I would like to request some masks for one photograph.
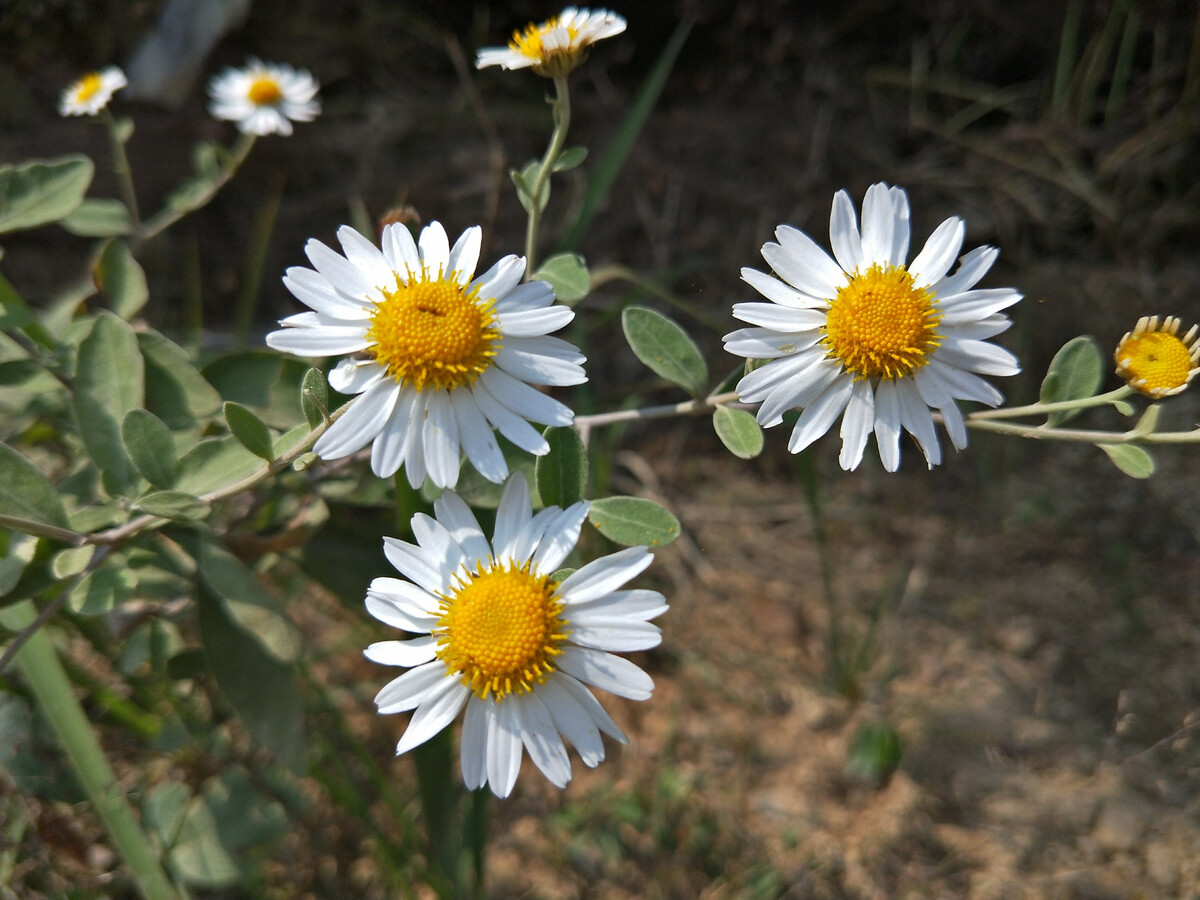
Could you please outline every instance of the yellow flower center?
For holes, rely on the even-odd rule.
[[[934,307],[932,294],[924,288],[914,288],[912,275],[902,266],[882,266],[874,264],[864,273],[855,273],[830,303],[822,343],[830,356],[839,360],[846,371],[852,372],[856,381],[866,378],[904,378],[926,364],[943,339],[936,330],[942,315]]]
[[[579,36],[578,28],[567,25],[568,42],[565,46],[549,49],[545,46],[544,37],[548,32],[561,26],[561,17],[555,17],[540,24],[529,24],[524,31],[515,31],[508,45],[511,49],[536,61],[532,71],[544,77],[556,77],[565,75],[582,63],[587,56],[587,48],[576,46]]]
[[[491,695],[497,702],[514,693],[529,693],[553,671],[552,659],[562,652],[556,645],[567,640],[561,602],[554,595],[558,585],[546,576],[536,576],[528,572],[528,564],[523,567],[480,568],[469,576],[466,583],[440,602],[441,618],[433,633],[438,641],[437,654],[451,673],[458,676],[481,700]]]
[[[77,85],[75,98],[77,102],[84,103],[93,98],[102,89],[102,78],[100,73],[90,73],[81,78]]]
[[[474,289],[468,293],[455,281],[456,271],[431,279],[427,269],[423,269],[420,278],[411,277],[408,284],[397,283],[394,289],[384,291],[384,300],[375,307],[366,337],[373,343],[366,351],[398,382],[402,381],[419,390],[427,388],[452,390],[472,384],[478,376],[488,369],[499,347],[500,333],[492,302],[481,304]]]
[[[279,103],[283,98],[281,88],[275,79],[265,76],[256,79],[250,86],[247,93],[248,99],[257,106],[273,106]]]
[[[1157,317],[1140,320],[1134,332],[1125,335],[1116,350],[1117,371],[1129,385],[1142,393],[1155,398],[1180,393],[1199,370],[1196,359],[1200,356],[1200,341],[1190,342],[1197,332],[1194,327],[1182,340],[1177,334],[1180,320],[1167,316],[1162,328],[1158,328]]]

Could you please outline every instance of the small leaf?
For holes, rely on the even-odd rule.
[[[1103,377],[1103,368],[1100,350],[1095,340],[1088,336],[1080,336],[1071,340],[1060,349],[1051,362],[1040,390],[1040,403],[1052,403],[1087,398],[1095,395]],[[1079,410],[1066,410],[1048,414],[1048,425],[1055,426],[1078,414]]]
[[[242,480],[264,468],[262,460],[250,453],[233,437],[203,440],[181,457],[178,464],[175,488],[200,496],[220,490]]]
[[[588,458],[586,449],[578,434],[571,427],[547,428],[543,433],[550,445],[550,453],[537,458],[535,465],[535,477],[541,500],[546,506],[559,506],[565,508],[583,498],[588,476]]]
[[[0,232],[32,228],[60,220],[81,205],[94,173],[94,164],[85,156],[74,154],[47,161],[33,161],[17,166],[0,166]]]
[[[572,147],[561,152],[553,164],[552,169],[553,172],[560,172],[570,170],[580,165],[586,158],[588,154],[587,148],[583,147]]]
[[[1132,430],[1132,433],[1141,436],[1149,435],[1156,431],[1161,412],[1161,408],[1160,404],[1155,403],[1149,405]]]
[[[163,846],[169,848],[174,844],[182,826],[191,792],[187,786],[177,782],[165,782],[157,785],[144,795],[141,803],[143,824],[159,841]]]
[[[281,764],[294,768],[300,765],[304,757],[303,734],[303,709],[298,688],[290,667],[264,651],[262,644],[229,616],[228,607],[207,591],[201,591],[199,607],[200,630],[206,657],[217,682],[250,733],[262,744],[270,750]]]
[[[181,491],[171,490],[163,490],[148,493],[138,498],[134,505],[135,509],[148,514],[174,520],[187,522],[203,520],[210,512],[210,504],[195,496]]]
[[[1134,478],[1141,479],[1148,478],[1155,472],[1156,466],[1153,458],[1150,453],[1140,446],[1128,443],[1111,444],[1100,443],[1096,444],[1122,472]]]
[[[1136,411],[1134,405],[1124,400],[1114,400],[1110,403],[1118,412],[1120,414],[1126,417],[1131,417]]]
[[[143,405],[144,368],[135,333],[129,325],[113,314],[102,310],[97,316],[90,332],[80,345],[76,362],[74,410],[82,439],[93,460],[108,477],[110,486],[122,492],[128,489],[137,475],[124,449],[120,426],[128,412]]]
[[[57,490],[35,465],[18,452],[6,444],[0,443],[0,514],[34,521],[65,528],[69,527],[67,517]]]
[[[682,387],[694,397],[702,397],[706,390],[708,378],[707,367],[697,346],[681,327],[665,315],[644,307],[630,306],[622,312],[622,326],[629,345],[639,359],[660,376]]]
[[[510,175],[518,191],[518,199],[527,212],[532,211],[532,193],[541,164],[539,160],[534,159],[526,163],[519,172],[515,169],[510,171]],[[537,200],[539,211],[544,211],[550,196],[550,179],[546,178],[542,183]]]
[[[32,310],[7,279],[0,273],[0,329],[9,330],[21,330],[33,340],[44,347],[57,349],[57,342],[47,329],[39,320]]]
[[[234,859],[226,848],[222,846],[212,810],[199,798],[193,798],[188,805],[178,831],[174,845],[170,847],[167,859],[170,868],[179,879],[197,887],[217,889],[234,885],[243,877]]]
[[[38,546],[38,538],[17,532],[0,532],[0,542],[7,545],[4,553],[0,560],[0,598],[8,595],[18,584],[26,568],[33,559]]]
[[[135,229],[127,207],[119,200],[108,198],[87,198],[71,213],[59,222],[60,226],[72,234],[84,237],[114,237],[128,235]]]
[[[329,405],[329,393],[327,381],[322,371],[316,368],[310,368],[306,372],[301,383],[300,398],[303,413],[308,424],[311,428],[315,428],[324,422],[328,415]]]
[[[143,477],[155,487],[164,488],[170,487],[174,480],[177,464],[174,440],[166,424],[151,412],[143,409],[134,409],[127,414],[122,424],[122,438],[130,459]]]
[[[225,418],[231,432],[236,439],[253,454],[269,462],[274,459],[274,443],[268,427],[247,408],[235,402],[227,401],[224,405]]]
[[[292,450],[312,433],[308,425],[297,425],[276,439],[273,446],[273,459],[278,459]]]
[[[123,116],[116,119],[113,124],[113,133],[118,141],[122,144],[127,143],[132,136],[135,128],[133,119],[127,116]]]
[[[93,547],[84,546],[67,548],[55,554],[51,561],[50,570],[54,577],[61,580],[77,575],[85,569],[96,551]]]
[[[183,429],[196,425],[198,420],[214,415],[221,407],[222,399],[218,392],[192,364],[185,350],[156,331],[138,331],[137,340],[145,363],[145,406],[157,415],[172,429]]]
[[[217,542],[207,539],[201,543],[197,559],[198,571],[202,582],[218,599],[232,622],[280,662],[291,662],[298,658],[301,648],[300,634],[291,623],[276,607],[276,603],[263,589],[250,569]]]
[[[734,455],[742,459],[752,459],[760,454],[764,445],[763,433],[754,416],[745,410],[720,406],[714,411],[713,420],[714,430],[727,449]]]
[[[576,253],[560,253],[548,257],[531,276],[531,280],[541,280],[550,283],[558,300],[567,305],[572,305],[587,296],[590,288],[590,275],[583,257]]]
[[[0,386],[17,386],[23,384],[44,371],[43,367],[33,360],[25,359],[18,359],[0,363]]]
[[[114,240],[106,248],[93,273],[96,287],[108,297],[114,312],[125,320],[131,320],[142,308],[150,297],[144,272],[124,241]]]
[[[136,582],[134,575],[126,566],[116,560],[87,575],[73,588],[68,598],[68,604],[74,613],[85,616],[93,616],[105,614],[112,611],[131,598]]]
[[[655,547],[664,546],[674,541],[680,535],[680,524],[672,514],[660,505],[648,499],[629,497],[613,497],[592,501],[588,519],[607,538],[625,546],[643,546]]]

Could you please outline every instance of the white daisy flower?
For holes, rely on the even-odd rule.
[[[591,45],[599,40],[617,35],[626,29],[626,20],[619,15],[605,10],[592,11],[568,6],[560,15],[539,24],[529,24],[523,32],[519,30],[514,33],[507,47],[482,48],[477,55],[477,68],[499,65],[508,70],[532,67],[534,72],[545,77],[555,77],[565,75],[584,61]]]
[[[107,106],[114,93],[127,85],[127,79],[121,68],[110,66],[102,70],[85,75],[64,91],[60,98],[59,111],[62,116],[96,115]]]
[[[319,85],[307,70],[298,70],[287,64],[268,64],[252,58],[245,68],[229,68],[213,78],[209,84],[210,112],[215,118],[234,121],[241,132],[260,136],[273,133],[291,135],[293,121],[309,122],[321,112],[320,102],[316,97]]]
[[[457,484],[461,450],[486,479],[502,483],[509,470],[492,429],[529,453],[544,456],[550,445],[530,422],[558,426],[571,425],[573,411],[530,385],[565,386],[586,382],[582,356],[574,345],[548,335],[572,321],[574,311],[556,303],[552,286],[539,280],[521,284],[526,259],[510,254],[473,280],[481,245],[481,228],[467,228],[451,248],[443,227],[435,221],[421,231],[418,245],[403,224],[389,224],[382,233],[382,251],[348,225],[337,231],[344,255],[313,239],[304,248],[315,269],[289,267],[283,281],[287,288],[312,310],[281,320],[282,329],[267,335],[270,347],[308,357],[355,353],[330,372],[330,384],[341,393],[361,395],[318,440],[313,450],[325,460],[347,456],[372,442],[371,465],[377,476],[388,477],[404,465],[410,485],[420,486],[427,476],[440,488]]]
[[[507,797],[517,779],[524,747],[543,774],[559,788],[572,778],[564,738],[572,744],[585,764],[593,768],[605,757],[601,731],[625,744],[627,739],[588,689],[589,685],[632,700],[649,699],[654,683],[640,667],[608,651],[644,650],[660,644],[660,630],[649,622],[669,608],[662,594],[646,589],[618,589],[650,565],[652,554],[644,547],[629,548],[588,563],[559,582],[553,577],[575,545],[589,505],[582,501],[564,510],[552,506],[532,516],[529,489],[520,472],[505,485],[490,544],[467,505],[451,491],[435,501],[435,518],[417,514],[411,522],[417,545],[385,537],[385,554],[406,579],[376,578],[366,597],[367,610],[378,620],[420,637],[371,644],[364,654],[375,662],[411,669],[385,686],[374,699],[381,715],[416,710],[397,747],[397,756],[421,744],[448,726],[465,707],[459,754],[463,778],[469,790],[488,784],[496,796]]]
[[[803,409],[788,443],[790,452],[800,452],[842,418],[840,465],[848,471],[857,468],[872,430],[886,471],[897,470],[901,427],[915,438],[931,468],[942,459],[930,409],[938,411],[953,445],[960,450],[967,445],[967,432],[955,400],[970,400],[996,407],[1003,396],[979,375],[1002,376],[1017,374],[1020,365],[1012,354],[987,340],[1009,328],[1010,320],[999,312],[1022,298],[1010,288],[971,290],[998,257],[997,249],[983,245],[963,255],[954,274],[949,272],[964,240],[964,222],[955,216],[941,223],[912,262],[906,264],[910,235],[908,198],[902,189],[879,183],[868,189],[863,206],[861,235],[852,201],[843,189],[834,196],[830,229],[833,259],[802,231],[782,224],[761,252],[779,278],[746,267],[741,277],[771,302],[734,304],[734,316],[753,325],[724,336],[727,351],[746,358],[770,360],[741,379],[736,390],[744,402],[761,403],[756,420],[765,427],[779,424],[785,411]]]

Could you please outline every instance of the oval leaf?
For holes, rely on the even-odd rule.
[[[139,498],[134,504],[134,508],[148,514],[180,521],[198,521],[206,518],[211,505],[196,496],[176,490],[162,490],[148,493]]]
[[[572,305],[585,297],[590,290],[590,275],[583,257],[575,253],[560,253],[547,258],[532,276],[530,280],[541,280],[550,283],[558,300],[567,305]]]
[[[714,430],[727,449],[734,455],[743,459],[752,459],[760,454],[764,445],[764,438],[762,430],[752,414],[744,410],[720,406],[714,411],[713,420]]]
[[[149,297],[149,292],[144,272],[133,256],[126,243],[117,239],[108,245],[92,273],[96,287],[108,297],[114,311],[123,319],[129,320],[142,309]]]
[[[36,466],[17,451],[6,444],[0,443],[0,514],[65,528],[70,527],[60,498],[55,488]]]
[[[145,479],[157,488],[168,488],[174,480],[177,462],[174,441],[169,429],[156,415],[144,409],[134,409],[127,414],[122,424],[122,435],[125,447],[133,464]]]
[[[131,598],[136,581],[134,574],[121,562],[114,562],[91,573],[74,586],[68,598],[68,604],[73,611],[80,615],[87,616],[101,615],[110,612]]]
[[[1130,443],[1112,444],[1101,443],[1097,445],[1121,471],[1130,476],[1139,479],[1147,478],[1154,474],[1156,466],[1153,457],[1142,447]]]
[[[667,316],[645,307],[630,306],[622,314],[622,324],[627,341],[637,357],[658,375],[682,387],[693,397],[702,397],[706,390],[708,378],[707,367],[697,346],[681,327]]]
[[[215,492],[241,481],[263,468],[262,460],[250,453],[233,436],[202,441],[186,453],[179,461],[175,488],[200,496]]]
[[[268,428],[257,416],[244,406],[232,401],[224,403],[224,410],[226,421],[233,436],[248,450],[255,455],[270,462],[274,459],[274,443]]]
[[[100,311],[90,332],[80,345],[76,362],[74,410],[81,436],[89,454],[106,476],[106,484],[120,492],[127,490],[137,475],[125,451],[121,435],[121,424],[128,412],[141,407],[143,400],[144,368],[135,333],[127,323],[111,313]]]
[[[537,458],[535,465],[535,478],[540,498],[545,505],[567,507],[583,498],[588,476],[588,460],[586,448],[576,431],[571,427],[547,428],[543,433],[550,446],[550,453]]]
[[[18,166],[0,166],[0,232],[31,228],[60,220],[76,209],[82,202],[94,174],[94,166],[90,158],[74,154],[47,161],[34,161]]]
[[[108,198],[87,198],[71,213],[58,223],[71,234],[84,237],[115,237],[129,234],[135,229],[127,207],[119,200]]]
[[[328,415],[329,403],[329,393],[327,381],[322,371],[316,368],[309,368],[302,379],[300,394],[302,411],[309,426],[315,428],[324,422]]]
[[[182,429],[196,425],[198,420],[214,415],[220,409],[222,401],[220,394],[192,364],[185,350],[158,332],[152,331],[140,331],[136,336],[145,364],[145,406],[156,414],[172,429]]]
[[[653,547],[664,546],[674,541],[680,535],[680,523],[669,511],[651,500],[631,497],[613,497],[591,502],[588,519],[605,536],[617,543],[627,546],[643,545]]]
[[[1080,399],[1094,396],[1103,379],[1103,368],[1100,351],[1095,340],[1089,336],[1080,336],[1071,340],[1061,348],[1052,360],[1041,386],[1040,403],[1051,403]],[[1078,414],[1078,409],[1049,413],[1048,424],[1055,426]]]
[[[554,162],[552,167],[552,171],[557,172],[567,171],[580,165],[586,158],[588,154],[587,148],[578,146],[563,150]]]

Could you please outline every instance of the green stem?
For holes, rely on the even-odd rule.
[[[1047,403],[1037,403],[1016,407],[1011,407],[975,412],[968,417],[970,421],[1011,418],[1039,415],[1047,415],[1053,412],[1079,410],[1114,403],[1135,393],[1130,387],[1125,385],[1110,392],[1085,398]]]
[[[139,226],[140,219],[136,193],[131,170],[125,150],[124,143],[120,136],[117,122],[110,109],[106,108],[101,111],[101,117],[108,134],[112,150],[114,171],[118,179],[119,187],[135,228]]]
[[[1089,430],[1050,428],[989,420],[979,421],[968,415],[966,419],[966,426],[979,430],[1012,435],[1032,439],[1080,443],[1109,444],[1133,443],[1138,444],[1167,444],[1200,443],[1200,428],[1187,432],[1145,432],[1135,429],[1123,432],[1111,432],[1099,430]]]
[[[550,141],[530,191],[525,253],[526,259],[525,279],[529,280],[535,270],[537,261],[537,241],[542,212],[541,193],[546,189],[554,164],[564,147],[570,122],[571,111],[568,85],[566,75],[554,77],[555,96],[551,103],[554,127]]]
[[[456,825],[462,792],[453,772],[453,737],[451,729],[446,728],[429,740],[412,751],[416,769],[423,816],[429,841],[430,857],[434,867],[442,876],[447,889],[441,895],[444,900],[468,900],[460,864],[462,841]]]
[[[16,657],[16,665],[26,680],[71,763],[74,772],[118,851],[131,871],[145,900],[179,900],[179,896],[167,877],[155,851],[139,824],[77,699],[52,643],[44,630],[31,635]],[[0,610],[0,624],[12,630],[23,630],[36,620],[36,609],[31,601],[26,600]]]

